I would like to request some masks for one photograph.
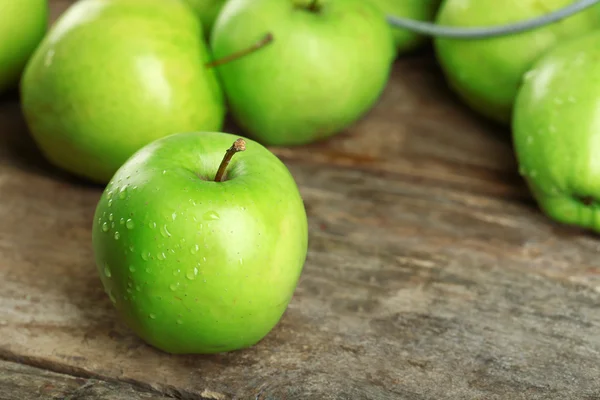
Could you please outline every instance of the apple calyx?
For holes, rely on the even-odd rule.
[[[255,52],[266,46],[274,40],[273,34],[269,32],[261,39],[249,47],[236,52],[216,60],[210,62],[205,65],[208,68],[213,68],[230,62],[238,59]]]
[[[214,179],[215,182],[222,182],[225,176],[226,169],[230,162],[233,156],[238,152],[244,151],[246,148],[246,144],[244,139],[238,138],[226,152],[224,157],[220,164],[220,165]]]
[[[317,2],[320,0],[312,0],[306,8],[308,11],[316,13],[316,12],[320,11],[320,4]]]
[[[591,196],[578,196],[577,199],[579,202],[586,206],[590,206],[594,204],[595,202],[594,198]]]

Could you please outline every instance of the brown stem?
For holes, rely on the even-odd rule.
[[[243,138],[238,138],[228,150],[227,150],[215,176],[215,182],[220,182],[223,180],[227,166],[228,166],[234,154],[241,151],[244,151],[246,143]]]
[[[312,11],[310,12],[315,12],[319,11],[319,6],[318,1],[320,0],[312,0],[312,2],[308,5],[307,10]]]
[[[264,47],[268,44],[274,40],[272,33],[267,33],[263,38],[251,46],[247,48],[231,54],[219,59],[210,62],[205,65],[208,68],[213,68],[217,66],[222,65],[240,58],[250,54]]]

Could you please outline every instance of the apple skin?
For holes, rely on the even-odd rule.
[[[19,80],[27,62],[46,33],[48,24],[48,0],[12,0],[0,2],[0,95],[10,90],[18,88]]]
[[[376,5],[384,12],[385,16],[390,15],[421,21],[433,21],[440,4],[441,0],[369,0]],[[428,39],[427,37],[408,30],[403,29],[391,26],[392,33],[397,50],[397,55],[401,55],[416,50],[426,43]]]
[[[74,174],[104,185],[121,165],[137,150],[153,140],[175,132],[198,130],[220,130],[224,121],[225,105],[215,72],[203,65],[211,58],[206,43],[202,40],[200,23],[190,8],[178,0],[79,0],[61,15],[30,59],[24,73],[21,86],[22,107],[29,130],[45,156],[55,165]]]
[[[598,210],[600,198],[600,108],[600,70],[597,65],[600,58],[600,30],[558,45],[538,60],[527,74],[516,98],[512,126],[514,147],[521,173],[543,212],[555,221],[600,232],[600,220]]]
[[[237,124],[250,136],[265,145],[301,145],[324,139],[338,133],[358,120],[375,104],[386,85],[395,55],[395,49],[389,27],[382,12],[370,2],[359,0],[322,0],[318,2],[319,12],[312,12],[307,9],[309,1],[279,0],[228,0],[215,22],[211,36],[211,48],[216,59],[250,48],[271,32],[275,40],[253,53],[217,67],[221,83],[228,100],[229,110]]]
[[[434,46],[439,64],[450,86],[467,105],[482,116],[503,126],[510,125],[513,104],[522,76],[541,55],[560,42],[588,32],[600,26],[600,6],[595,6],[559,22],[535,30],[512,35],[489,39],[467,40],[440,38],[434,38]],[[458,26],[487,26],[502,25],[540,16],[570,4],[574,0],[544,0],[543,3],[537,0],[505,0],[500,7],[497,0],[446,0],[441,5],[436,18],[436,23],[443,25]]]
[[[278,157],[258,143],[246,138],[246,150],[235,155],[228,167],[226,181],[214,182],[214,176],[226,151],[239,136],[216,132],[192,132],[175,134],[157,140],[141,149],[120,168],[107,186],[98,203],[93,223],[93,246],[96,264],[105,289],[121,317],[138,336],[155,347],[170,353],[211,353],[233,351],[254,345],[267,335],[279,321],[293,295],[305,261],[308,239],[307,218],[301,196],[292,175]]]
[[[226,0],[184,0],[189,4],[200,19],[201,21],[204,34],[205,38],[209,38],[215,21]]]

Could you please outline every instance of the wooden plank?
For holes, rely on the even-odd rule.
[[[15,98],[3,100],[0,109],[0,357],[76,376],[127,382],[170,396],[197,399],[346,399],[600,399],[600,336],[598,242],[595,236],[553,223],[539,212],[517,173],[508,133],[472,115],[448,92],[429,54],[398,60],[389,85],[376,108],[352,128],[329,141],[295,149],[272,149],[286,162],[300,186],[309,214],[310,244],[308,260],[295,296],[280,324],[258,346],[239,352],[210,356],[171,356],[152,349],[129,332],[118,320],[96,274],[92,256],[90,230],[93,211],[102,188],[69,178],[46,163],[28,136]]]
[[[68,375],[55,373],[42,369],[28,366],[14,362],[0,361],[0,400],[38,400],[50,399],[73,400],[163,400],[171,398],[138,389],[129,384],[118,382],[107,382],[94,379],[79,378]]]

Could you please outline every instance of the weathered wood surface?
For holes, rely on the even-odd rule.
[[[600,241],[593,235],[553,223],[539,212],[517,173],[508,133],[475,117],[449,94],[430,56],[417,56],[398,61],[389,85],[377,107],[353,128],[329,141],[298,149],[273,149],[286,162],[301,187],[310,221],[310,252],[297,292],[280,324],[258,346],[239,352],[210,356],[171,356],[154,350],[137,339],[116,318],[93,266],[90,238],[91,217],[102,188],[74,180],[47,165],[34,146],[21,119],[16,98],[2,99],[0,112],[0,357],[70,376],[35,372],[0,363],[0,386],[14,385],[14,394],[2,394],[6,399],[36,398],[47,382],[74,391],[82,381],[70,377],[92,378],[99,395],[78,398],[107,398],[119,382],[155,392],[152,398],[229,399],[600,399]],[[33,374],[29,389],[19,379],[25,374]],[[54,2],[54,17],[69,3]]]
[[[60,374],[14,362],[0,361],[0,400],[10,400],[14,399],[25,400],[61,399],[66,400],[164,400],[171,398],[139,390],[130,384],[118,382],[109,382],[88,378],[75,377],[70,375]]]

